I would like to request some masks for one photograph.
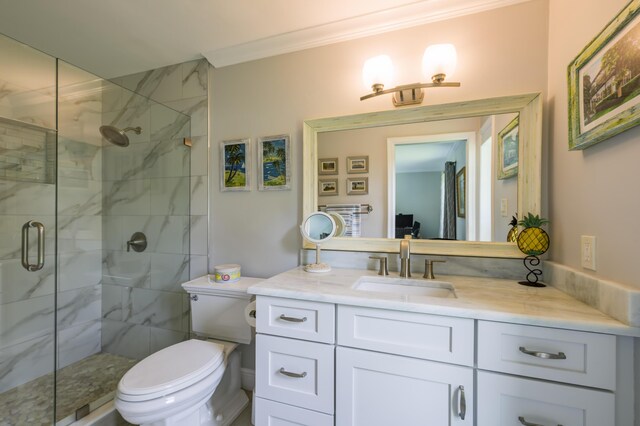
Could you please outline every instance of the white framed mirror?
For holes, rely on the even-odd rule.
[[[337,133],[349,130],[359,130],[425,123],[435,126],[438,122],[497,116],[512,117],[517,116],[519,121],[518,162],[518,175],[510,180],[517,189],[517,198],[510,202],[508,210],[508,219],[517,211],[519,215],[528,212],[540,214],[541,190],[542,100],[539,94],[520,95],[447,104],[409,108],[346,116],[310,120],[304,121],[303,166],[303,212],[305,216],[318,210],[318,205],[326,205],[338,198],[322,196],[319,201],[318,186],[318,147],[318,141]],[[390,198],[372,205],[370,193],[351,197],[349,202],[370,204],[382,222],[385,229],[377,236],[370,236],[363,232],[361,237],[337,237],[322,245],[324,249],[375,252],[398,252],[399,239],[389,238],[394,218],[390,217],[391,189],[387,190],[388,180],[386,175],[388,167],[385,160],[384,168],[385,180],[375,180],[372,175],[368,182],[370,188],[386,187],[382,192]],[[498,236],[492,241],[474,241],[462,241],[456,238],[444,239],[427,237],[412,241],[412,252],[422,254],[517,258],[522,256],[514,243],[501,242]],[[467,234],[480,235],[483,226],[474,220],[475,225],[466,228]],[[467,199],[476,195],[466,186],[462,195]],[[339,189],[344,191],[345,179],[336,177]],[[367,152],[352,152],[351,155],[367,155]],[[339,156],[338,161],[345,165],[346,158]],[[303,248],[314,248],[310,243],[305,242]],[[372,165],[368,165],[371,174]]]

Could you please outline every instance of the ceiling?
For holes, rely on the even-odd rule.
[[[449,140],[445,142],[435,142],[404,144],[395,145],[395,155],[396,173],[444,172],[444,165],[447,160],[457,148],[460,145],[464,145],[467,140],[461,140],[453,141]]]
[[[41,0],[0,0],[0,32],[103,77],[111,78],[204,57],[214,66],[219,67],[418,25],[523,2],[528,0],[287,0],[68,0],[61,1]]]

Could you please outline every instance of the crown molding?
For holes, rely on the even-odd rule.
[[[264,58],[356,39],[444,20],[526,2],[531,0],[427,0],[398,7],[287,33],[277,35],[233,46],[213,50],[201,53],[214,67],[218,68]]]

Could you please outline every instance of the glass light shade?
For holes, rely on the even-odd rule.
[[[374,84],[381,84],[387,87],[390,87],[393,79],[393,67],[391,59],[388,55],[380,55],[369,59],[364,63],[363,70],[363,83],[367,90],[371,90]]]
[[[427,47],[423,57],[422,67],[424,77],[430,80],[434,75],[441,74],[445,74],[448,78],[452,76],[455,71],[457,63],[457,55],[455,47],[453,44],[435,44]]]

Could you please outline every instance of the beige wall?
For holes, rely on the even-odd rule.
[[[640,280],[634,258],[638,251],[637,218],[640,213],[640,199],[637,186],[640,181],[640,168],[637,163],[640,156],[640,128],[635,128],[583,151],[568,151],[567,66],[625,5],[628,0],[565,0],[550,2],[549,33],[548,111],[550,134],[548,146],[548,203],[551,237],[551,258],[555,261],[585,272],[580,263],[580,235],[592,235],[597,237],[596,253],[597,271],[593,275],[640,288]]]
[[[424,80],[420,74],[420,61],[426,45],[442,42],[454,42],[458,51],[458,70],[454,78],[463,83],[459,89],[435,89],[427,92],[424,104],[434,104],[507,95],[547,91],[547,1],[537,0],[505,8],[381,35],[213,70],[210,87],[211,104],[210,117],[212,149],[211,178],[211,265],[236,261],[243,266],[243,274],[265,277],[296,266],[301,242],[298,229],[301,218],[301,197],[302,123],[305,119],[392,109],[391,100],[386,96],[362,102],[358,98],[365,93],[361,80],[361,66],[367,58],[385,52],[392,57],[399,75],[398,84]],[[250,193],[220,193],[219,188],[219,143],[226,139],[245,137],[253,138],[282,133],[291,134],[294,163],[292,169],[292,190],[282,192],[257,192],[255,179]]]

